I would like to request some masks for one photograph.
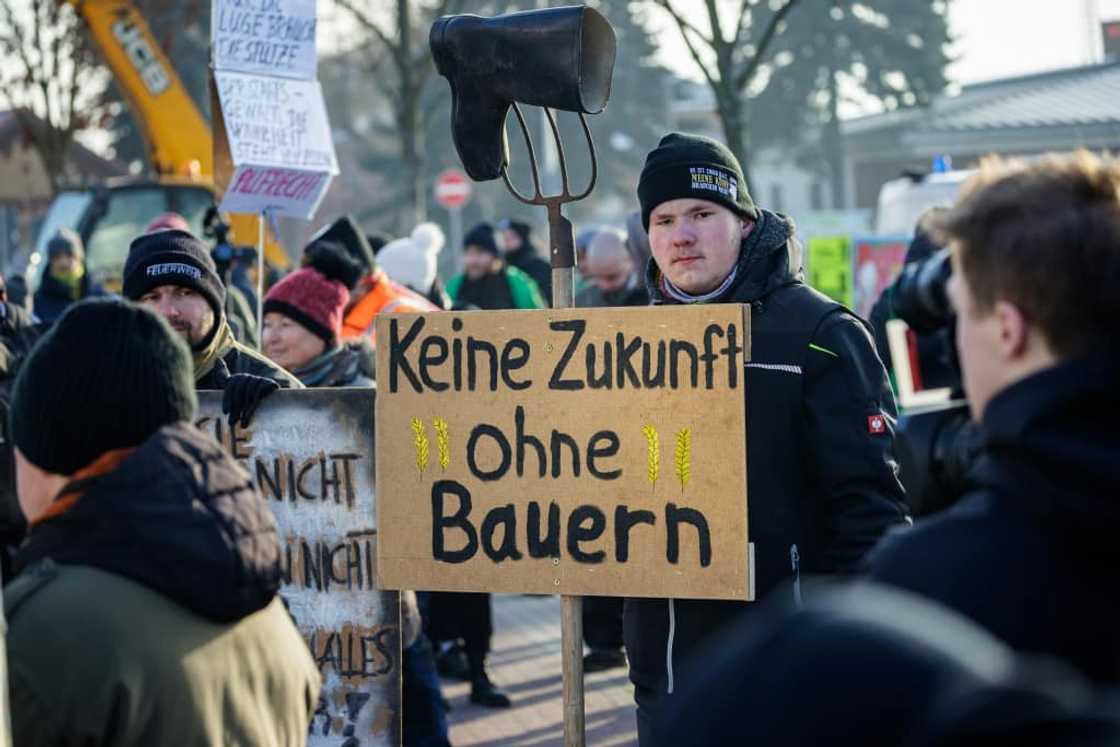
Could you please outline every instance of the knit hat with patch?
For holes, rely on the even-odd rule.
[[[187,231],[168,229],[144,235],[134,240],[130,246],[124,269],[122,293],[128,299],[137,301],[151,289],[165,285],[181,286],[195,290],[205,298],[213,309],[216,319],[222,318],[226,292],[207,245]]]
[[[331,274],[337,267],[329,263],[324,266],[321,254],[318,262],[313,258],[310,264],[287,275],[273,286],[264,298],[263,313],[278,313],[289,318],[324,340],[328,347],[333,348],[340,341],[345,308],[349,299],[349,291],[344,281]]]
[[[648,231],[651,212],[660,204],[669,200],[687,198],[704,200],[723,205],[741,217],[757,220],[758,212],[747,190],[741,167],[735,155],[724,145],[707,137],[682,133],[669,133],[663,137],[656,148],[648,154],[638,182],[638,196],[641,208],[643,225]]]
[[[30,351],[14,384],[9,423],[14,443],[31,463],[50,473],[70,476],[109,450],[138,446],[163,425],[193,419],[197,406],[191,356],[185,343],[160,316],[145,308],[118,298],[96,298],[72,304]],[[74,372],[76,361],[81,367],[81,374]]]

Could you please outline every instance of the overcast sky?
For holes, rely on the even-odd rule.
[[[950,78],[961,84],[1088,63],[1099,53],[1099,27],[1089,20],[1092,15],[1101,20],[1120,19],[1120,0],[954,0],[950,6],[950,29],[957,41],[950,52],[958,60],[949,69]],[[665,62],[690,77],[697,77],[696,69],[688,64],[688,55],[675,29],[669,29],[663,13],[653,12],[650,19],[663,27],[660,39]],[[705,17],[702,5],[685,0],[676,5],[687,13],[691,12],[699,26]],[[823,0],[803,0],[807,2],[819,2]]]

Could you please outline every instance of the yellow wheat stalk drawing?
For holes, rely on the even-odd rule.
[[[643,426],[642,430],[647,442],[647,478],[651,485],[655,485],[659,475],[660,461],[659,435],[655,427],[651,424],[647,424]]]
[[[423,421],[417,418],[411,418],[411,428],[414,434],[413,442],[416,455],[416,464],[418,469],[421,473],[427,468],[429,461],[429,442]]]
[[[683,492],[690,479],[691,475],[691,428],[682,428],[676,435],[675,464],[675,471]]]
[[[436,441],[439,465],[444,471],[449,466],[450,460],[450,452],[448,428],[447,422],[442,417],[436,417],[432,423],[436,432]]]

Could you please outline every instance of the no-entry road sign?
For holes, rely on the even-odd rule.
[[[471,183],[465,174],[455,169],[449,169],[442,172],[437,178],[434,192],[437,203],[447,209],[461,208],[469,201],[472,190]]]

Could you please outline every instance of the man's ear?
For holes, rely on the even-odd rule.
[[[741,239],[747,238],[754,226],[754,221],[747,218],[740,218],[741,227],[741,231],[740,235]]]
[[[1020,357],[1027,351],[1031,329],[1030,325],[1025,315],[1019,307],[1009,301],[997,301],[994,306],[993,312],[998,328],[998,341],[999,351],[1004,359],[1015,359]]]

